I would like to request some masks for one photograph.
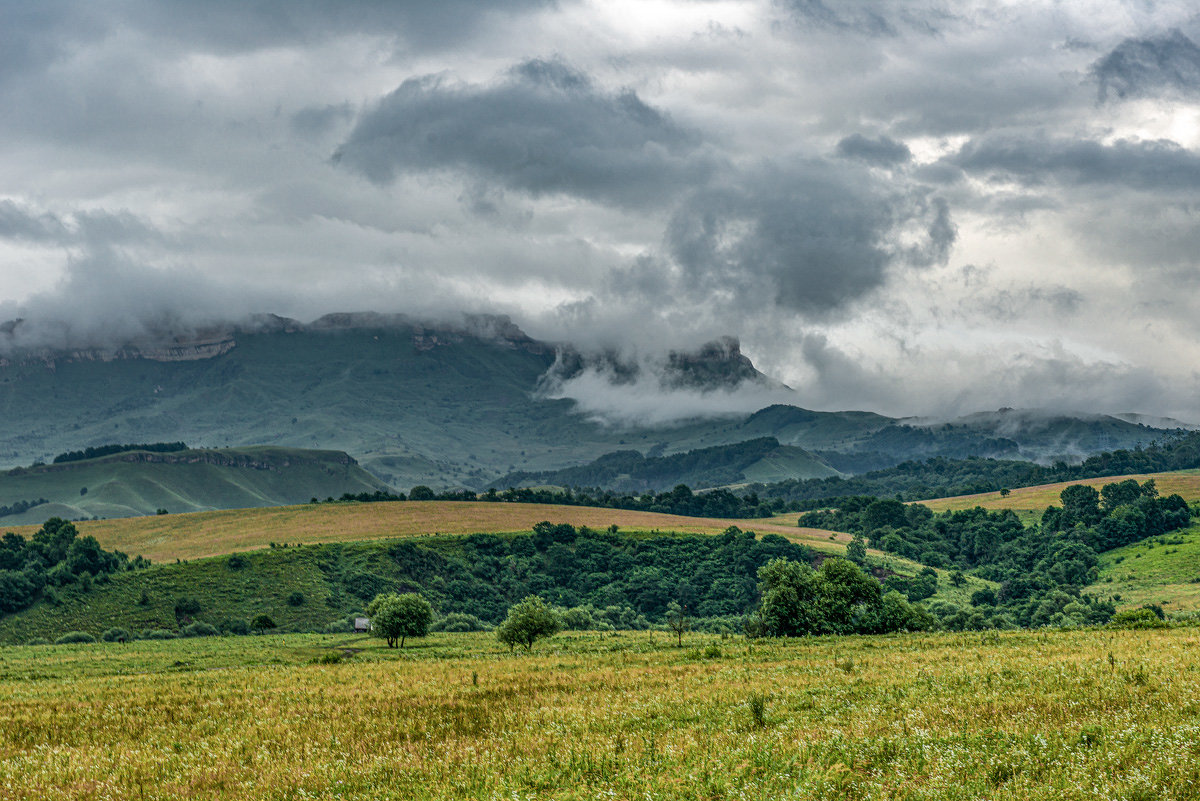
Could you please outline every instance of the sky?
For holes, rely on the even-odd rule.
[[[950,2],[847,0],[375,2],[121,0],[0,2],[0,320],[24,318],[27,343],[87,346],[264,311],[307,319],[335,311],[368,310],[444,318],[463,311],[507,314],[533,336],[653,358],[731,334],[760,369],[791,387],[799,406],[943,416],[1008,406],[1169,415],[1200,423],[1200,15],[1185,2]]]

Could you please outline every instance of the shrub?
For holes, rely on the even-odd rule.
[[[222,630],[235,635],[248,635],[250,632],[250,627],[247,621],[243,619],[225,619],[220,626]]]
[[[458,612],[454,612],[436,620],[430,627],[430,631],[441,632],[474,632],[490,630],[490,626],[474,615]]]
[[[306,600],[305,595],[299,591],[294,591],[287,596],[286,603],[290,606],[295,607],[302,606]]]
[[[145,631],[143,638],[149,640],[157,640],[174,639],[177,635],[173,632],[169,630],[159,629]]]
[[[220,633],[216,626],[198,621],[190,624],[182,628],[178,636],[185,637],[218,636]]]
[[[248,568],[250,564],[249,560],[244,554],[236,553],[229,556],[226,561],[226,565],[228,569],[236,571],[242,570]]]
[[[31,646],[36,645],[47,645],[51,643],[48,639],[41,637],[35,637],[24,643]]]
[[[74,631],[66,633],[55,640],[55,644],[59,645],[64,644],[89,643],[95,643],[96,639],[92,634],[80,631]]]
[[[1121,610],[1113,616],[1108,624],[1110,628],[1131,629],[1146,629],[1169,628],[1169,624],[1155,614],[1153,610],[1146,608]]]
[[[185,616],[192,616],[198,613],[202,607],[199,600],[191,597],[181,597],[176,600],[174,610],[177,618],[181,618]]]
[[[130,631],[120,627],[114,627],[107,630],[101,635],[101,639],[105,642],[126,642],[133,639]]]

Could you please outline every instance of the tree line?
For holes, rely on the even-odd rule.
[[[79,537],[75,525],[55,516],[46,521],[30,540],[9,531],[0,539],[0,613],[9,613],[28,607],[41,598],[54,599],[54,588],[78,582],[88,587],[94,581],[105,581],[109,575],[120,571],[139,569],[150,565],[149,561],[140,556],[131,559],[121,551],[104,551],[93,536]]]
[[[56,464],[80,461],[131,451],[144,451],[156,453],[164,453],[188,450],[188,446],[183,442],[177,442],[161,443],[117,444],[111,444],[85,448],[81,450],[64,452],[56,455],[52,462]]]

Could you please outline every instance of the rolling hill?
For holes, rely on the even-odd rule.
[[[844,554],[848,536],[761,521],[733,521],[578,507],[435,501],[427,502],[336,503],[78,523],[80,534],[96,536],[104,547],[148,555],[158,563],[147,568],[59,586],[28,609],[0,617],[0,642],[17,643],[79,629],[97,634],[111,627],[175,630],[192,618],[216,625],[265,613],[287,630],[320,630],[331,621],[361,609],[376,592],[418,589],[447,605],[441,611],[454,611],[452,599],[488,598],[490,617],[503,616],[504,602],[495,599],[496,592],[525,593],[519,574],[506,576],[497,547],[529,533],[540,520],[590,527],[599,532],[588,545],[588,555],[612,545],[636,549],[636,543],[660,542],[674,568],[696,557],[669,550],[681,535],[699,534],[714,547],[726,547],[740,574],[704,572],[701,580],[714,587],[733,580],[744,598],[753,594],[755,564],[744,559],[750,535],[725,532],[735,522],[757,533],[762,546],[798,559],[805,547],[829,555]],[[668,565],[651,557],[637,564],[621,558],[591,577],[640,593],[644,603],[661,606],[676,587],[664,584],[659,572]],[[573,559],[557,540],[537,546],[545,555],[534,560],[558,577],[568,606],[601,587],[581,581],[581,569],[554,569],[560,561]],[[937,599],[965,605],[972,591],[995,586],[975,577],[958,587],[940,570]],[[914,576],[923,566],[904,559],[871,552],[898,572]],[[465,567],[486,584],[464,588]],[[621,527],[617,535],[603,530],[614,522]],[[449,570],[446,581],[428,573]],[[531,558],[528,547],[511,551]],[[16,531],[29,538],[29,528]],[[462,565],[445,564],[448,557]]]
[[[387,487],[343,452],[270,447],[250,447],[158,453],[131,451],[97,458],[8,470],[0,474],[0,506],[41,499],[49,501],[21,513],[0,518],[0,528],[41,522],[52,516],[74,519],[98,517],[120,518],[154,514],[160,508],[172,513],[234,508],[277,506],[350,493],[374,492]]]

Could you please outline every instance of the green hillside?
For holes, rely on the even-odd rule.
[[[800,561],[821,560],[825,556],[774,534],[756,539],[752,533],[732,531],[713,536],[658,533],[611,534],[558,525],[535,528],[536,534],[445,536],[283,547],[167,564],[66,584],[28,609],[0,617],[0,642],[14,644],[40,637],[52,639],[68,631],[85,631],[98,635],[110,628],[177,631],[188,622],[199,621],[228,629],[233,623],[266,613],[285,631],[322,630],[331,622],[362,609],[377,592],[418,590],[430,598],[439,613],[462,612],[496,623],[510,604],[534,592],[552,596],[561,606],[630,607],[623,615],[660,621],[668,601],[681,596],[697,616],[739,616],[756,602],[756,569],[777,555]],[[973,578],[956,587],[941,573],[933,601],[943,600],[965,606],[971,592],[995,585]],[[914,576],[922,567],[901,559],[889,559],[890,568]]]
[[[1166,534],[1103,553],[1100,559],[1100,579],[1087,590],[1098,596],[1113,596],[1120,607],[1133,607],[1155,603],[1169,613],[1200,611],[1200,526],[1193,526],[1185,530]]]
[[[373,492],[386,487],[343,452],[272,447],[253,447],[206,450],[189,450],[170,453],[129,452],[93,459],[0,471],[0,507],[43,498],[50,502],[0,519],[0,526],[39,523],[54,515],[69,519],[126,517],[155,514],[160,508],[172,513],[294,504],[345,493]]]

